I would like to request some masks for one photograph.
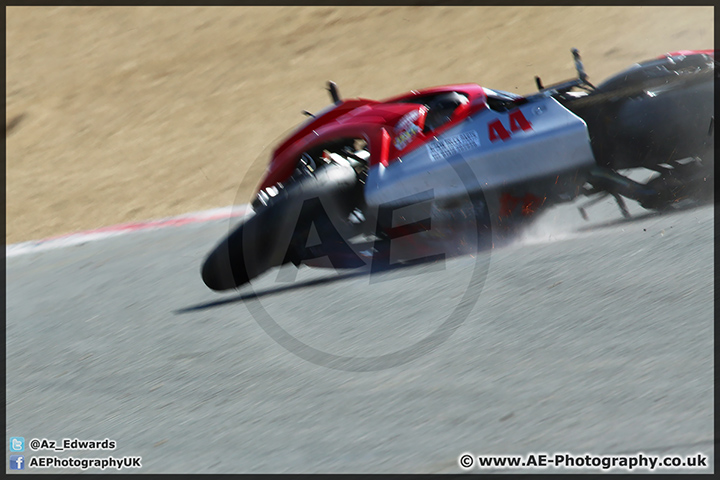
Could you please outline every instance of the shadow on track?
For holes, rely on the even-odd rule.
[[[357,277],[371,275],[370,268],[362,268],[348,273],[320,278],[262,290],[250,292],[231,297],[182,308],[173,312],[175,314],[184,314],[260,298],[290,291],[322,285]],[[579,227],[574,231],[585,232],[599,230],[613,226],[631,223],[650,218],[685,213],[706,205],[705,204],[664,211],[649,211],[638,215],[634,215],[629,218],[620,218],[596,224]],[[402,264],[395,264],[384,270],[386,271],[415,266],[426,262],[421,261],[417,262],[410,262]],[[490,249],[496,249],[513,243],[509,239],[506,243],[501,241]]]
[[[642,220],[665,215],[668,213],[654,212],[647,212],[639,215],[634,215],[629,218],[620,218],[607,221],[600,223],[586,225],[575,229],[576,232],[584,232],[598,230],[614,226],[633,223]]]
[[[174,314],[183,314],[217,307],[233,303],[243,302],[247,300],[255,299],[288,291],[311,287],[330,283],[356,277],[368,275],[370,274],[369,268],[360,270],[334,276],[330,276],[282,286],[258,291],[254,291],[236,296],[183,308],[175,311]]]
[[[673,209],[662,211],[649,211],[626,218],[620,218],[603,222],[602,223],[592,224],[576,228],[575,231],[580,232],[585,232],[592,231],[614,226],[627,224],[651,218],[668,216],[673,215],[687,214],[692,211],[708,205],[708,203],[702,203],[704,204],[691,205],[686,207]]]
[[[346,273],[314,279],[257,291],[253,291],[233,297],[182,308],[172,313],[179,314],[188,313],[259,298],[294,290],[322,285],[353,278],[380,273],[391,272],[412,267],[433,266],[439,261],[443,262],[447,259],[462,255],[442,255],[428,256],[399,262],[391,264],[383,264],[380,268],[376,265],[366,265],[362,267],[357,267]]]

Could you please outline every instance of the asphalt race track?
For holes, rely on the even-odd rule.
[[[201,259],[228,229],[231,221],[218,221],[126,235],[76,246],[7,258],[7,437],[113,439],[118,447],[110,452],[43,452],[62,457],[142,456],[142,473],[323,472],[461,472],[457,458],[466,451],[476,455],[537,453],[683,455],[702,453],[709,457],[708,474],[714,471],[713,426],[713,206],[651,216],[629,201],[635,221],[624,221],[611,201],[589,208],[590,222],[584,222],[572,204],[551,211],[517,244],[481,255],[447,260],[440,272],[417,266],[375,278],[316,269],[268,273],[241,291],[218,295],[203,286],[199,273]],[[277,343],[263,311],[286,333],[312,349],[329,355],[379,358],[414,345],[440,325],[468,295],[477,292],[474,305],[464,303],[468,316],[445,342],[406,363],[388,368],[381,362],[360,371],[324,365],[324,355],[304,359]],[[473,274],[477,265],[488,269],[479,280]],[[518,472],[553,473],[549,468]]]

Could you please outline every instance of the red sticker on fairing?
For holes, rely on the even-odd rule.
[[[394,148],[399,151],[405,148],[422,130],[422,125],[424,122],[425,107],[421,107],[406,114],[400,119],[394,128],[395,137],[393,141]]]
[[[512,139],[512,133],[519,131],[523,131],[532,130],[532,124],[523,114],[519,109],[509,114],[509,121],[510,131],[507,130],[499,119],[493,121],[488,124],[488,136],[490,141],[493,142],[500,140],[506,141]]]
[[[500,198],[500,204],[499,213],[500,217],[508,217],[512,215],[518,205],[521,207],[519,213],[525,216],[529,216],[535,213],[545,202],[545,198],[541,198],[530,193],[526,193],[523,197],[514,196],[506,192]]]

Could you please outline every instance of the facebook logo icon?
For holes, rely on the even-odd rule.
[[[24,456],[20,455],[11,455],[10,458],[10,469],[13,470],[23,470],[24,468]]]

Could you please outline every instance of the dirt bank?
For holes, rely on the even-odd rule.
[[[304,119],[300,110],[318,111],[330,102],[323,84],[332,78],[346,97],[383,98],[409,89],[446,83],[473,82],[518,93],[533,92],[536,73],[548,83],[574,76],[569,48],[579,47],[592,81],[597,81],[631,64],[671,50],[713,48],[713,7],[172,7],[8,7],[7,11],[7,148],[7,243],[11,243],[118,223],[165,216],[248,201],[264,169],[271,146],[282,134]]]

